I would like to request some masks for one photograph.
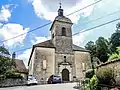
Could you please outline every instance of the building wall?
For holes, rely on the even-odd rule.
[[[54,55],[55,57],[54,53],[55,55],[55,49],[53,48],[48,48],[36,47],[36,57],[35,55],[36,59],[35,57],[34,70],[34,74],[40,84],[42,80],[47,81],[47,79],[50,75],[54,74],[55,70],[53,69],[55,69],[54,64],[55,66],[55,62]],[[43,69],[43,60],[46,60],[46,69]]]
[[[56,61],[55,62],[55,68],[56,66],[55,71],[56,71],[55,74],[57,74],[61,76],[62,76],[62,70],[66,68],[68,69],[70,73],[69,78],[70,76],[70,81],[72,81],[72,78],[74,74],[75,69],[74,71],[74,59],[73,61],[74,57],[73,59],[73,54],[60,54],[56,53],[55,56]],[[59,68],[58,65],[58,64],[62,62],[64,62],[64,56],[66,56],[66,62],[68,62],[73,65],[63,65],[61,64]]]
[[[68,23],[60,22],[56,21],[53,28],[51,32],[53,34],[54,33],[53,43],[56,48],[56,53],[62,53],[62,54],[67,53],[70,54],[68,53],[72,53],[72,43],[73,45],[72,40],[72,34],[71,27],[72,25]],[[66,35],[64,36],[62,36],[62,30],[63,26],[66,30]]]
[[[54,74],[58,74],[58,75],[62,76],[62,71],[65,67],[66,68],[70,71],[69,78],[71,82],[73,80],[73,76],[75,76],[79,79],[81,79],[85,76],[84,75],[82,71],[83,70],[82,63],[85,63],[85,69],[86,71],[89,67],[90,63],[89,64],[90,60],[90,54],[88,52],[84,52],[76,51],[72,54],[65,54],[55,53],[55,49],[54,48],[50,48],[36,47],[30,62],[29,70],[29,74],[35,76],[40,84],[42,80],[43,81],[47,81],[50,76],[50,75]],[[66,61],[70,63],[72,65],[66,65],[68,66],[62,65],[61,64],[59,68],[58,66],[58,63],[64,62],[64,56],[66,56]],[[46,60],[46,70],[43,70],[43,60]],[[33,58],[34,56],[34,60]],[[31,66],[31,70],[30,68]]]
[[[79,80],[84,78],[84,74],[83,69],[88,70],[90,67],[90,54],[88,52],[84,52],[76,51],[74,53],[75,66],[76,76],[78,80],[79,78]],[[84,63],[84,67],[83,65]]]
[[[35,50],[34,49],[32,56],[28,67],[29,71],[29,75],[33,75],[33,71],[34,63],[35,54]]]

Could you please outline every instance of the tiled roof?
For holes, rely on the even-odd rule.
[[[89,52],[89,51],[83,48],[73,44],[72,47],[74,52],[75,51],[82,51]]]
[[[28,71],[26,68],[24,63],[23,60],[15,59],[15,67],[16,65],[15,70],[21,73],[27,73]]]
[[[43,47],[54,48],[54,43],[53,45],[52,40],[47,40],[47,41],[39,43],[33,46],[38,47]],[[83,51],[87,52],[89,51],[83,48],[73,44],[72,47],[74,52],[75,51]]]
[[[52,42],[52,40],[47,40],[47,41],[39,43],[33,46],[38,47],[45,47],[50,48],[54,48],[54,46]]]

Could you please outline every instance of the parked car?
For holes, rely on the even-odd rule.
[[[62,83],[62,80],[60,76],[56,75],[51,75],[48,80],[47,83],[50,84]]]
[[[28,76],[27,85],[37,85],[38,83],[35,77],[31,76]]]

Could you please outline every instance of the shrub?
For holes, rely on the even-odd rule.
[[[98,84],[98,80],[95,74],[90,80],[90,82],[91,90],[96,90]]]
[[[113,69],[109,68],[100,68],[96,73],[97,79],[98,77],[99,84],[112,85],[115,83],[114,77],[114,73]]]
[[[93,69],[89,69],[88,72],[87,70],[85,74],[86,78],[92,78],[94,74],[94,70]]]
[[[10,70],[6,72],[5,75],[6,78],[14,78],[14,79],[18,78],[22,79],[22,78],[21,74],[15,73],[14,71],[10,71]]]

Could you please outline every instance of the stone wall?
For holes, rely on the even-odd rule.
[[[90,67],[90,56],[89,52],[85,52],[75,51],[74,56],[75,64],[76,72],[76,76],[79,80],[83,79],[85,75],[85,71],[87,71]],[[83,73],[83,65],[82,65],[84,62],[84,70],[85,70]]]
[[[21,86],[26,85],[26,81],[22,79],[4,79],[6,80],[0,81],[0,87],[6,87],[17,86]]]
[[[116,81],[116,84],[120,86],[120,59],[116,60],[112,60],[103,64],[100,65],[96,67],[96,71],[100,69],[108,68],[112,68],[114,71],[114,77]]]
[[[34,56],[37,58],[34,59],[34,63],[33,76],[35,76],[36,77],[39,84],[41,84],[42,81],[47,81],[47,80],[51,75],[55,73],[55,57],[54,59],[55,55],[54,56],[55,52],[55,49],[53,48],[49,48],[37,47],[35,52],[38,53]],[[46,69],[43,69],[43,60],[46,60]]]

